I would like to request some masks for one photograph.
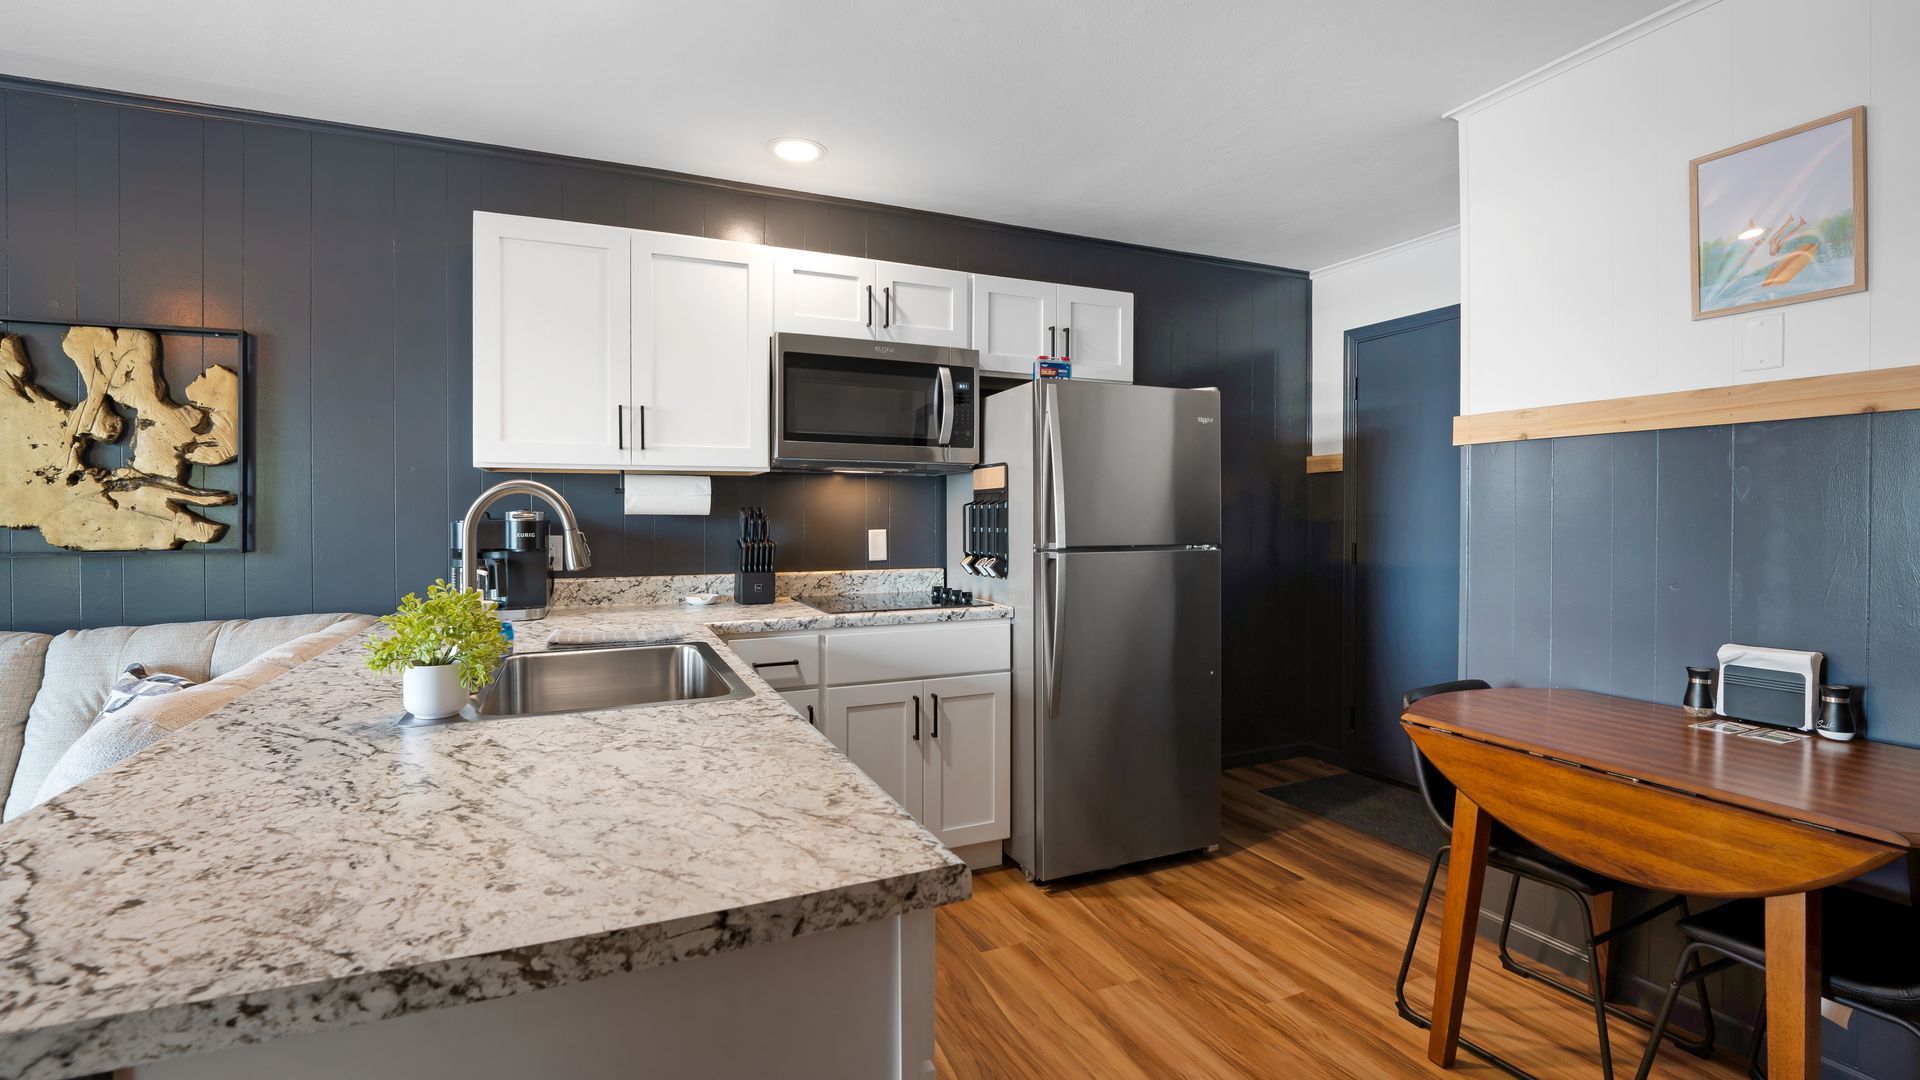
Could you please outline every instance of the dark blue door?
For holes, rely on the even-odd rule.
[[[1347,417],[1343,467],[1349,548],[1346,663],[1350,709],[1342,749],[1351,765],[1411,782],[1413,777],[1407,739],[1398,722],[1404,690],[1456,678],[1458,657],[1460,514],[1460,453],[1452,444],[1452,418],[1458,413],[1460,369],[1459,307],[1455,306],[1347,332]]]

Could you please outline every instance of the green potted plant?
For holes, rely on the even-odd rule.
[[[486,687],[513,646],[493,612],[494,605],[477,590],[461,590],[439,579],[429,587],[425,601],[412,592],[404,597],[397,611],[380,619],[389,633],[368,643],[368,666],[375,672],[403,672],[403,700],[406,710],[419,720],[441,719],[458,713],[466,704],[470,694]]]

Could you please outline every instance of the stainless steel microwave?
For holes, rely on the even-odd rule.
[[[978,352],[968,349],[787,333],[773,338],[773,464],[774,468],[829,471],[960,472],[980,462]]]

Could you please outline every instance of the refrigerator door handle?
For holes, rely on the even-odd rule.
[[[1047,387],[1041,414],[1044,492],[1044,502],[1041,508],[1043,525],[1042,547],[1052,547],[1060,544],[1063,486],[1061,478],[1062,450],[1058,424],[1052,410],[1052,387]]]
[[[954,421],[954,415],[957,410],[952,368],[947,366],[938,367],[940,425],[937,440],[940,445],[947,446],[951,444]]]
[[[1058,671],[1061,632],[1064,622],[1061,616],[1065,598],[1064,576],[1058,553],[1044,553],[1046,571],[1043,590],[1046,601],[1046,618],[1042,628],[1046,636],[1045,679],[1042,698],[1044,705],[1042,718],[1050,719],[1057,714],[1059,686]]]

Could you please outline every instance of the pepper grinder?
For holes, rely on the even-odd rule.
[[[1711,667],[1696,667],[1690,666],[1686,668],[1688,676],[1688,684],[1682,707],[1687,716],[1698,719],[1710,718],[1715,715],[1715,704],[1713,684],[1715,669]]]
[[[1820,709],[1815,726],[1820,735],[1838,741],[1852,741],[1856,736],[1860,727],[1858,704],[1854,696],[1854,688],[1848,685],[1831,684],[1820,686]]]

